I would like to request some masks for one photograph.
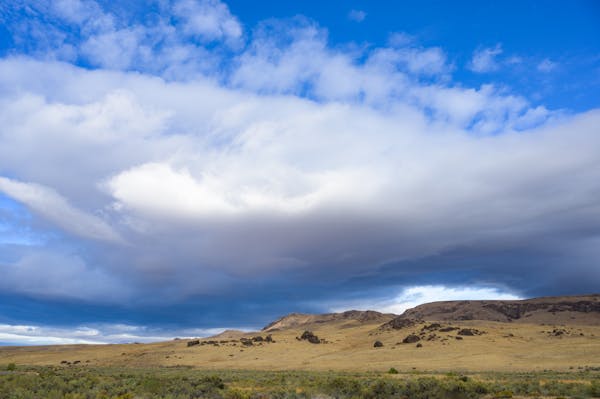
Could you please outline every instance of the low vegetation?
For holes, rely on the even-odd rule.
[[[129,368],[51,367],[5,367],[0,376],[0,398],[13,399],[45,398],[54,399],[137,399],[163,398],[168,399],[198,398],[231,399],[254,398],[258,399],[277,398],[361,398],[461,399],[482,398],[543,397],[587,398],[600,397],[600,370],[582,369],[559,373],[549,371],[537,373],[490,373],[467,375],[456,373],[424,373],[413,370],[401,372],[393,368],[388,371],[363,373],[280,371],[210,371],[181,367],[172,367],[145,369]]]

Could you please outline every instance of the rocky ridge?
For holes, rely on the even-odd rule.
[[[567,322],[571,324],[577,324],[600,325],[600,295],[577,296],[547,297],[523,300],[496,300],[452,301],[434,302],[420,305],[408,310],[401,315],[386,324],[394,329],[409,325],[416,320],[439,321],[457,321],[480,320],[502,322],[518,322],[536,324],[552,323],[557,324]]]

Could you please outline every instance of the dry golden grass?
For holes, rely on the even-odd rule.
[[[32,347],[0,347],[0,362],[33,365],[60,365],[62,361],[81,361],[80,365],[145,367],[150,366],[192,366],[205,369],[314,370],[382,371],[393,367],[401,371],[493,371],[515,371],[566,370],[581,367],[600,367],[600,326],[573,325],[564,327],[557,326],[476,321],[450,322],[442,324],[483,330],[486,334],[475,336],[466,336],[461,340],[455,339],[456,331],[436,333],[437,337],[434,341],[421,340],[423,347],[417,348],[415,344],[397,344],[410,333],[417,333],[430,322],[399,330],[380,331],[377,322],[367,324],[349,321],[338,321],[330,323],[309,325],[304,327],[270,332],[276,342],[247,347],[232,341],[218,346],[208,345],[187,346],[187,339],[149,344],[103,345],[75,345]],[[307,328],[329,343],[313,344],[295,339]],[[567,333],[560,336],[547,334],[555,328],[563,328]],[[384,343],[383,348],[373,348],[376,339]],[[265,333],[254,333],[246,336],[265,335]]]

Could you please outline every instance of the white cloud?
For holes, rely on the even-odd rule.
[[[140,70],[160,74],[166,77],[191,79],[199,74],[215,71],[218,57],[206,49],[205,45],[216,46],[222,45],[232,48],[240,47],[243,32],[241,24],[229,11],[228,6],[218,0],[181,0],[174,2],[159,2],[156,6],[159,12],[149,21],[136,21],[110,11],[110,7],[92,0],[60,0],[51,2],[33,2],[29,4],[15,4],[10,6],[25,16],[9,28],[19,43],[27,41],[27,37],[34,37],[33,51],[42,58],[63,60],[71,62],[79,61],[97,67],[122,70]]]
[[[80,25],[84,41],[53,40],[52,51],[66,47],[99,69],[89,70],[44,58],[8,57],[0,60],[0,170],[12,177],[0,180],[2,189],[47,220],[76,235],[113,243],[122,235],[130,246],[115,246],[106,252],[89,250],[89,240],[77,241],[91,257],[66,263],[84,282],[98,277],[93,271],[105,271],[119,281],[138,282],[166,301],[226,290],[265,275],[279,277],[291,268],[299,275],[327,265],[329,279],[350,278],[391,262],[439,254],[455,247],[487,245],[513,240],[540,244],[547,235],[559,236],[570,231],[595,231],[589,224],[597,220],[598,162],[598,111],[573,115],[558,113],[491,84],[470,88],[453,81],[444,49],[420,47],[412,37],[392,35],[389,46],[378,48],[334,48],[327,42],[327,31],[307,19],[262,22],[246,47],[233,48],[233,60],[221,58],[221,48],[213,51],[203,42],[244,40],[242,27],[224,4],[214,1],[179,1],[172,6],[160,3],[165,15],[152,26],[122,21],[93,2],[62,1],[56,5],[61,20]],[[475,52],[472,67],[479,72],[493,69],[502,50],[499,46]],[[44,288],[25,284],[23,289],[42,296]],[[33,261],[23,258],[23,271]],[[50,287],[52,295],[68,295]],[[227,68],[214,70],[224,60]]]
[[[121,70],[130,68],[141,50],[141,42],[144,38],[144,32],[139,29],[124,29],[105,32],[89,37],[81,46],[81,53],[94,64],[109,69],[116,69]]]
[[[531,108],[523,98],[502,93],[492,86],[473,89],[413,81],[393,71],[382,61],[355,66],[348,55],[331,53],[309,38],[306,46],[324,60],[322,67],[334,65],[352,71],[372,99],[361,101],[344,93],[353,87],[322,86],[323,93],[336,99],[315,101],[282,94],[263,95],[220,85],[208,78],[174,83],[137,73],[87,71],[64,64],[15,58],[0,62],[0,87],[21,87],[18,92],[7,90],[0,113],[0,169],[18,172],[14,179],[3,179],[3,186],[38,214],[69,231],[90,238],[113,236],[109,226],[116,225],[129,246],[106,257],[97,254],[92,266],[103,269],[112,264],[129,266],[108,270],[119,281],[135,281],[170,301],[186,296],[231,289],[242,276],[247,281],[259,272],[277,276],[292,268],[298,273],[326,263],[332,275],[357,275],[387,262],[436,254],[448,248],[485,241],[533,240],[541,234],[562,234],[584,220],[595,220],[598,169],[588,167],[598,162],[596,127],[600,117],[597,112],[562,117],[543,108]],[[58,191],[85,210],[102,210],[103,218],[75,209]],[[575,208],[582,215],[570,222],[561,217]],[[294,81],[298,65],[292,65],[289,77]],[[33,186],[19,181],[39,182]]]
[[[0,324],[0,343],[11,345],[53,345],[76,344],[107,344],[140,342],[145,343],[171,340],[175,338],[207,337],[222,333],[226,328],[192,329],[166,330],[149,328],[144,326],[115,324],[96,324],[71,327],[54,327],[31,325]],[[246,327],[238,329],[249,331]]]
[[[391,47],[402,47],[412,45],[416,42],[416,37],[405,32],[394,32],[389,35],[388,42]]]
[[[256,31],[247,51],[241,54],[238,58],[239,66],[234,70],[231,80],[233,84],[257,91],[274,92],[295,92],[301,90],[304,83],[314,78],[324,63],[328,61],[326,46],[326,32],[301,18],[296,24],[289,25],[275,21],[270,22]],[[270,33],[273,29],[277,33]]]
[[[398,46],[373,49],[366,54],[336,51],[327,47],[327,32],[301,19],[288,26],[281,23],[274,22],[256,33],[249,49],[238,57],[238,64],[231,77],[231,82],[235,86],[265,93],[278,93],[293,94],[304,93],[326,101],[359,101],[378,106],[394,102],[403,97],[408,103],[412,93],[411,89],[416,86],[414,80],[423,77],[445,78],[451,67],[447,64],[445,53],[439,48],[422,48],[414,46]],[[273,35],[272,30],[280,33]]]
[[[206,216],[213,214],[230,213],[236,209],[225,197],[228,193],[222,189],[223,182],[213,176],[203,176],[202,182],[196,181],[186,169],[177,171],[165,164],[152,163],[143,165],[123,172],[111,179],[107,185],[114,198],[119,202],[114,205],[120,208],[125,207],[143,212],[147,214],[165,214],[170,217],[179,215],[183,217]]]
[[[109,180],[106,185],[110,193],[118,201],[113,205],[120,210],[132,210],[151,216],[190,218],[205,218],[234,215],[269,213],[284,213],[288,214],[305,213],[325,204],[338,202],[357,203],[369,197],[377,188],[378,182],[368,172],[359,168],[349,167],[312,173],[287,166],[283,164],[270,164],[278,171],[270,171],[268,165],[260,165],[253,172],[246,171],[247,164],[252,162],[244,152],[239,152],[237,163],[234,157],[223,159],[222,168],[211,167],[214,171],[201,173],[198,179],[194,178],[187,169],[175,170],[170,165],[157,163],[145,164],[123,172]],[[355,193],[355,182],[370,178],[371,182],[363,185],[363,192]],[[260,144],[255,142],[246,142],[241,145],[255,145]]]
[[[546,107],[542,106],[537,107],[528,109],[527,112],[519,117],[515,124],[515,128],[521,130],[537,126],[550,118],[552,113]]]
[[[106,18],[106,14],[103,13],[98,5],[95,1],[69,0],[58,0],[51,2],[51,10],[63,19],[71,23],[82,24],[99,16],[102,19]]]
[[[542,60],[537,66],[538,71],[546,73],[551,72],[556,69],[557,65],[557,63],[550,60],[546,58],[547,59]]]
[[[87,238],[117,242],[121,242],[121,238],[117,232],[107,223],[98,216],[91,215],[74,207],[63,197],[51,189],[38,184],[30,183],[25,183],[2,177],[0,177],[0,191],[16,200],[21,202],[40,215],[69,232]]]
[[[231,14],[226,4],[223,3],[218,0],[179,0],[174,3],[173,7],[173,11],[175,15],[184,20],[184,30],[187,34],[197,36],[208,41],[217,40],[236,41],[242,36],[242,27],[236,17]]]
[[[515,300],[523,298],[513,294],[496,288],[484,287],[449,287],[441,285],[425,285],[421,286],[415,286],[403,289],[400,294],[395,297],[378,301],[353,301],[334,305],[330,311],[337,312],[349,309],[366,310],[374,310],[387,313],[401,314],[408,309],[413,308],[421,304],[439,301],[478,300]]]
[[[499,67],[496,57],[502,53],[503,51],[500,44],[497,44],[495,47],[478,49],[474,52],[471,60],[468,68],[477,73],[482,73],[491,72],[497,70]]]
[[[506,64],[515,66],[518,65],[523,64],[524,60],[521,56],[516,55],[512,55],[505,60]]]
[[[449,67],[446,62],[446,55],[440,48],[434,47],[425,49],[412,47],[397,47],[395,48],[388,48],[375,51],[370,57],[369,62],[372,65],[392,65],[400,68],[414,75],[434,75],[441,74],[448,71]]]
[[[361,22],[364,21],[367,15],[366,11],[352,9],[348,14],[348,18],[353,21],[357,22]]]

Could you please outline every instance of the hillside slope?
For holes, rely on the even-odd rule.
[[[503,322],[514,322],[534,324],[565,324],[588,325],[600,325],[600,295],[579,296],[545,297],[523,300],[488,300],[466,301],[448,301],[427,303],[408,310],[398,317],[399,320],[456,321],[479,320]]]
[[[308,327],[317,324],[345,321],[360,323],[384,323],[398,316],[394,314],[386,314],[370,310],[364,311],[351,310],[340,313],[312,314],[291,313],[278,319],[264,327],[261,331],[275,331],[283,329],[294,328],[303,326]]]

